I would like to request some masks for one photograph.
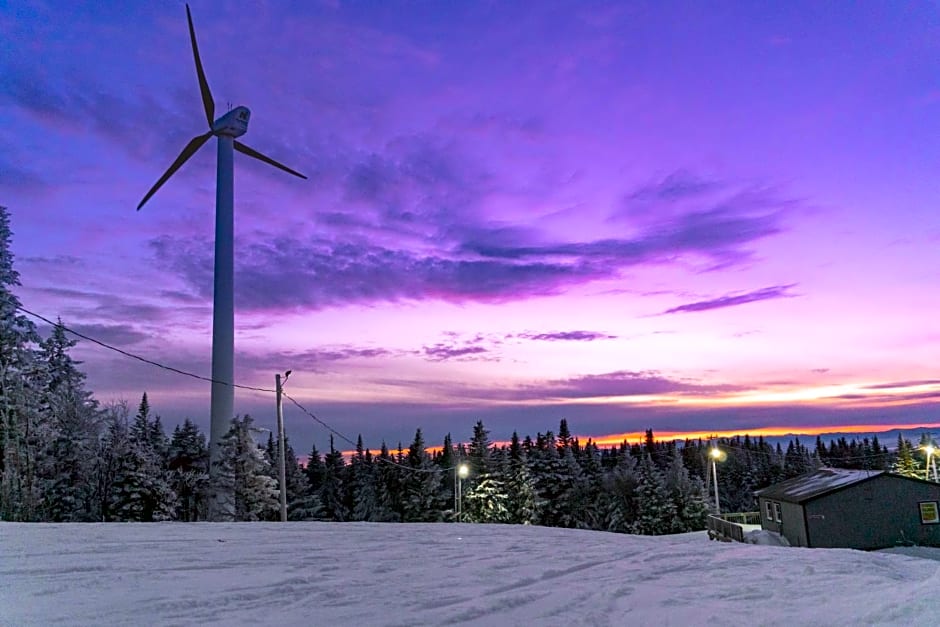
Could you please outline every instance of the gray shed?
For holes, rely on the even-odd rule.
[[[940,546],[940,484],[879,471],[860,471],[827,468],[793,478],[771,486],[757,492],[763,529],[774,531],[784,536],[792,546],[868,549],[884,548],[904,543]]]

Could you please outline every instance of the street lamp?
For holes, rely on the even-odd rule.
[[[465,463],[461,463],[457,465],[455,475],[455,496],[457,521],[462,523],[462,481],[469,475],[469,466]]]
[[[722,456],[722,452],[718,449],[716,445],[713,445],[709,452],[709,456],[711,457],[712,470],[712,474],[714,481],[714,495],[716,515],[720,515],[719,495],[718,490],[717,470],[716,463]]]
[[[937,472],[935,464],[935,461],[932,460],[933,456],[936,451],[935,447],[929,444],[923,447],[923,448],[927,455],[927,458],[925,468],[925,479],[929,481],[930,472],[933,468],[934,481],[937,481]]]

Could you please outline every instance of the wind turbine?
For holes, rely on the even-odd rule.
[[[233,149],[303,179],[308,178],[236,140],[247,131],[250,110],[240,105],[214,120],[215,107],[200,58],[190,9],[187,3],[186,8],[190,35],[197,75],[209,131],[192,139],[138,205],[138,211],[174,173],[214,135],[218,140],[214,274],[214,285],[211,387],[210,476],[214,476],[219,454],[219,444],[227,431],[234,414],[234,315],[233,280],[234,270]],[[216,518],[222,514],[221,495],[215,494],[210,503],[210,517]]]

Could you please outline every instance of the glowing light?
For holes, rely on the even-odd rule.
[[[469,472],[469,468],[467,464],[460,464],[458,467],[458,476],[462,479],[467,477]]]
[[[710,454],[713,459],[718,460],[721,456],[721,450],[716,447],[714,447],[710,449]]]

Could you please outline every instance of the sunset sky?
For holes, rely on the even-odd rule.
[[[231,102],[253,111],[246,143],[310,177],[306,182],[236,154],[236,379],[243,385],[273,387],[274,372],[293,370],[286,391],[338,430],[371,445],[409,443],[419,426],[433,445],[448,432],[465,441],[475,420],[482,419],[496,440],[555,428],[563,417],[581,437],[653,430],[703,432],[827,426],[940,423],[940,8],[934,3],[707,2],[195,2],[191,5],[201,56],[220,116]],[[23,306],[132,353],[205,376],[209,373],[216,142],[209,142],[138,213],[135,206],[191,138],[206,131],[182,2],[14,2],[0,4],[0,202],[10,209]],[[159,370],[84,342],[76,350],[98,399],[137,402],[144,391],[169,426],[187,416],[208,429],[209,384]],[[328,433],[288,403],[287,430],[298,449],[328,446]],[[240,390],[235,409],[273,426],[274,395]]]

